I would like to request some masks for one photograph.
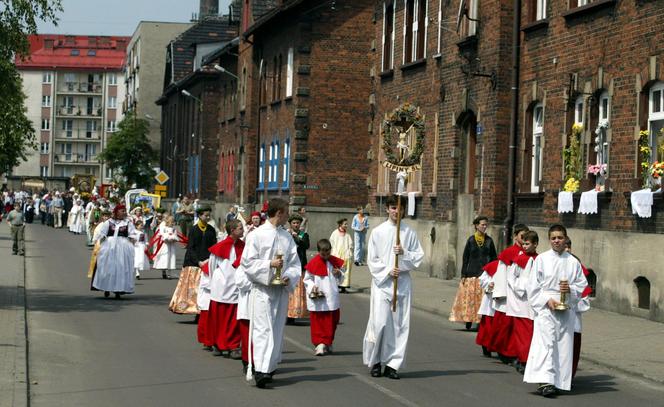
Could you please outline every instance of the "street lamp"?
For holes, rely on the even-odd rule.
[[[214,67],[214,69],[222,73],[224,73],[234,78],[239,81],[239,80],[238,76],[230,72],[223,67],[217,64],[215,64]]]
[[[203,109],[203,104],[201,100],[197,97],[191,94],[191,93],[184,89],[182,89],[181,92],[185,97],[188,97],[193,99],[198,102],[199,106],[199,109],[202,113]]]

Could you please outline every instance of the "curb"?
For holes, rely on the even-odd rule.
[[[30,389],[28,365],[28,336],[27,315],[26,292],[25,282],[26,280],[26,266],[25,255],[20,263],[18,293],[17,299],[18,307],[23,311],[17,313],[16,336],[16,343],[23,345],[18,347],[15,360],[16,376],[16,383],[14,389],[14,407],[25,407],[29,406],[29,393]]]

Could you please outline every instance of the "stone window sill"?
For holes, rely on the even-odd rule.
[[[610,8],[615,6],[617,0],[598,0],[588,4],[568,10],[562,13],[562,15],[566,21],[574,20],[573,19],[591,14],[601,10]]]
[[[401,65],[400,68],[403,71],[416,68],[422,66],[426,65],[426,58],[422,58],[422,59],[417,60]]]
[[[394,70],[392,69],[388,69],[390,70],[386,70],[379,73],[379,77],[380,77],[383,79],[392,78],[394,75]]]
[[[549,20],[547,19],[542,19],[530,23],[525,25],[522,29],[523,32],[527,34],[541,30],[545,30],[548,28],[549,24]]]

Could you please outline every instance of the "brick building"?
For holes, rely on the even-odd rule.
[[[521,21],[522,29],[520,103],[520,136],[517,173],[517,218],[525,223],[542,227],[554,222],[561,222],[570,228],[575,252],[594,273],[596,281],[596,299],[594,304],[624,313],[640,315],[663,322],[664,280],[657,266],[662,260],[661,248],[664,244],[664,199],[656,193],[651,218],[641,218],[631,213],[630,194],[642,188],[640,161],[645,159],[639,152],[640,131],[646,131],[647,141],[654,153],[650,160],[661,160],[662,137],[660,131],[664,124],[664,54],[658,44],[664,41],[664,35],[656,23],[664,14],[664,8],[660,2],[634,2],[622,3],[613,1],[575,2],[568,7],[564,2],[525,2]],[[582,176],[580,191],[574,195],[574,213],[559,214],[557,210],[558,194],[567,179],[562,150],[570,145],[573,124],[581,126],[580,145]],[[598,214],[586,215],[578,214],[580,192],[592,189],[597,184],[605,187],[598,195]],[[596,177],[586,171],[588,164],[607,164],[606,177]]]
[[[220,116],[220,177],[223,181],[219,183],[219,204],[225,211],[227,204],[237,203],[259,206],[264,200],[279,196],[289,200],[293,206],[305,205],[312,213],[310,230],[316,233],[311,239],[327,237],[334,228],[336,218],[353,212],[353,206],[366,204],[368,193],[366,174],[369,168],[366,158],[370,145],[367,129],[371,122],[369,99],[371,84],[368,78],[372,32],[373,1],[318,2],[297,0],[276,3],[269,1],[251,1],[242,3],[237,61],[233,61],[232,54],[219,55],[215,63],[231,74],[226,77],[228,87]]]
[[[451,278],[457,275],[465,242],[472,229],[472,219],[478,214],[485,214],[499,225],[505,218],[507,179],[509,121],[510,53],[511,8],[501,1],[483,1],[481,11],[476,2],[468,1],[468,13],[458,16],[459,5],[437,0],[375,1],[377,21],[374,26],[375,49],[372,72],[377,113],[373,122],[373,146],[370,178],[375,197],[375,214],[382,216],[382,198],[395,191],[395,174],[381,165],[384,158],[381,134],[384,116],[405,102],[414,104],[425,117],[426,138],[421,171],[409,177],[408,191],[415,195],[416,204],[415,215],[406,221],[418,231],[428,256],[421,269],[433,276]],[[500,228],[493,228],[493,238],[499,242]]]
[[[202,63],[205,56],[224,46],[237,37],[237,22],[227,16],[207,16],[170,42],[167,47],[163,95],[156,102],[162,109],[161,167],[171,178],[168,183],[168,196],[172,198],[179,195],[190,194],[206,200],[215,200],[217,191],[218,157],[217,121],[221,97],[219,84],[221,73]]]

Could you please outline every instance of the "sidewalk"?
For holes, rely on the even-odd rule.
[[[27,358],[25,308],[25,302],[24,257],[13,255],[11,249],[12,244],[9,227],[5,221],[0,226],[0,279],[0,407],[22,407],[28,405]]]
[[[583,316],[583,333],[581,358],[604,367],[664,384],[664,324],[630,316],[623,315],[593,308]],[[453,303],[459,281],[430,278],[421,273],[412,273],[413,291],[412,307],[448,318]],[[351,282],[351,287],[364,295],[370,295],[370,276],[367,266],[353,266]]]

